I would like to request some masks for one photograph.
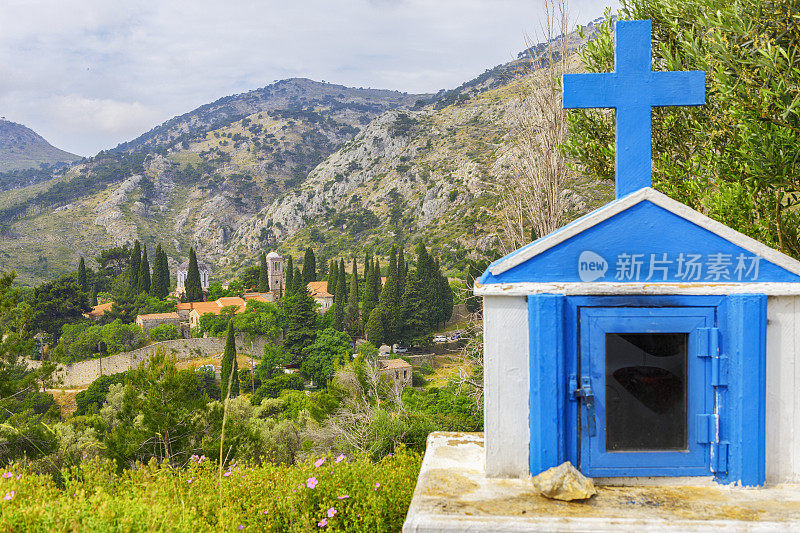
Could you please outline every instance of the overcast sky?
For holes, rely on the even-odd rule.
[[[385,88],[411,92],[434,92],[455,87],[496,65],[513,59],[524,47],[526,34],[539,40],[542,0],[345,0],[216,1],[2,0],[0,7],[0,115],[32,128],[57,147],[82,155],[91,155],[133,138],[168,119],[224,96],[262,87],[282,78],[303,77],[357,87]],[[579,25],[601,16],[605,7],[619,8],[619,0],[570,0],[571,18]]]

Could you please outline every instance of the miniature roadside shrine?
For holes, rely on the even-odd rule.
[[[475,284],[475,293],[484,297],[485,434],[432,434],[405,531],[449,531],[496,524],[495,530],[556,529],[604,529],[617,519],[617,525],[695,528],[692,517],[712,525],[739,528],[718,510],[743,505],[755,520],[773,521],[770,526],[800,523],[799,487],[778,494],[771,492],[777,484],[800,483],[800,263],[673,200],[651,188],[651,106],[705,104],[704,72],[651,72],[651,21],[617,21],[614,72],[563,76],[564,108],[614,107],[616,114],[616,200],[494,262]],[[600,491],[583,522],[564,522],[565,507],[549,507],[538,501],[523,480],[568,461],[598,485],[634,487],[616,504]],[[657,493],[635,492],[646,486],[709,487],[707,495],[677,491],[678,498],[703,510],[653,516],[655,506],[637,508],[638,501],[662,501]],[[570,507],[571,519],[579,519],[584,508]],[[460,496],[435,498],[448,490]],[[448,484],[445,478],[468,477]],[[761,487],[754,491],[729,487]],[[446,511],[460,506],[470,511]],[[464,492],[470,483],[478,489]]]

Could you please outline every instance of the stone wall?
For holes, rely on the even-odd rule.
[[[56,373],[56,378],[61,380],[61,386],[67,388],[79,388],[87,386],[100,376],[126,371],[137,367],[152,356],[157,349],[163,349],[167,355],[174,356],[178,361],[217,354],[224,352],[225,338],[206,338],[169,340],[155,343],[129,352],[124,352],[100,359],[94,359],[77,362],[69,365],[60,366]],[[237,353],[249,355],[259,358],[263,356],[265,345],[269,342],[267,338],[257,337],[251,341],[240,335],[236,341]],[[42,362],[29,360],[27,364],[31,367],[39,367]]]

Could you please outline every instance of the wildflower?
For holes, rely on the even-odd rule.
[[[324,518],[322,520],[318,522],[318,527],[320,527],[321,528],[326,526],[327,524],[327,520],[328,519]]]
[[[244,527],[241,523],[238,527],[238,530],[242,530]]]
[[[231,471],[229,471],[231,470],[227,471],[222,475],[225,477],[227,477],[231,475]]]
[[[335,464],[336,462],[337,464],[342,461],[346,458],[344,454],[340,454],[335,460]]]
[[[21,473],[17,476],[16,480],[20,480],[22,476],[22,473]]]
[[[380,487],[381,486],[379,482],[376,482],[375,486],[374,491],[377,491]]]
[[[268,514],[268,510],[265,509],[263,512],[263,514],[267,515]]]
[[[319,467],[325,462],[325,458],[323,457],[321,457],[314,463],[315,467]]]
[[[4,500],[8,501],[13,499],[15,495],[15,491],[12,490],[12,491],[7,492],[5,496],[4,495]]]
[[[193,454],[190,458],[190,460],[193,462],[197,462],[195,461],[199,460],[199,456],[195,454]]]
[[[188,482],[190,484],[197,478],[193,477],[189,479]]]
[[[315,487],[318,483],[318,481],[316,477],[309,477],[306,482],[306,486],[311,489],[315,488]]]
[[[5,472],[3,475],[3,477],[7,479],[12,477],[13,475],[13,473],[11,472]]]
[[[336,509],[332,507],[327,510],[327,515],[329,518],[333,518],[337,513]]]
[[[351,496],[347,495],[341,495],[343,496],[338,496],[337,499],[342,500],[347,499]]]

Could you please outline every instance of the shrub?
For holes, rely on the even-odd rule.
[[[163,341],[176,339],[180,338],[180,333],[174,324],[162,324],[149,330],[148,336],[154,341]]]

